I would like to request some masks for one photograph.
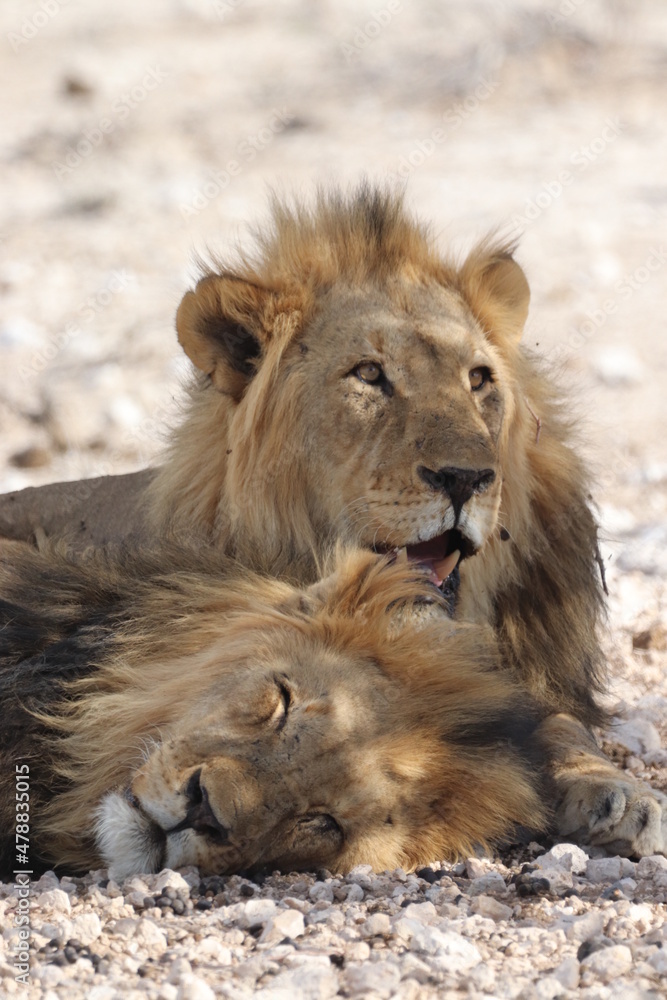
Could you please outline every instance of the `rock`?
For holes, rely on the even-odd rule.
[[[619,743],[632,753],[641,757],[645,753],[661,749],[661,739],[656,727],[649,721],[640,718],[636,718],[611,727],[608,736],[615,742]]]
[[[470,882],[469,893],[472,896],[491,893],[492,892],[505,895],[507,891],[507,887],[504,879],[500,873],[492,871],[475,878]]]
[[[230,948],[226,947],[216,936],[209,935],[197,942],[196,949],[197,959],[213,960],[219,966],[227,966],[231,964],[232,960],[232,954]]]
[[[664,977],[667,977],[667,949],[663,948],[655,952],[648,960],[649,964],[655,969],[658,974]]]
[[[361,885],[356,883],[353,883],[347,886],[345,898],[348,903],[359,902],[363,901],[364,897],[364,891]]]
[[[138,943],[140,948],[144,948],[152,954],[162,954],[167,949],[167,939],[165,934],[157,925],[154,921],[149,918],[145,917],[140,920],[133,939]]]
[[[115,922],[111,931],[112,934],[118,936],[128,938],[133,936],[139,924],[139,918],[121,918]]]
[[[511,919],[513,910],[493,897],[484,895],[478,895],[471,903],[471,912],[487,917],[497,921]]]
[[[391,928],[391,922],[389,916],[383,913],[373,913],[364,923],[361,928],[361,932],[364,937],[385,936],[389,935]]]
[[[539,979],[534,983],[531,995],[536,1000],[553,1000],[557,997],[562,997],[563,987],[562,983],[556,978],[552,976],[548,976]]]
[[[535,859],[534,864],[538,869],[557,869],[578,874],[583,873],[589,860],[588,855],[579,846],[568,843],[561,843],[553,846],[549,851]]]
[[[259,943],[276,944],[285,938],[294,939],[304,934],[305,926],[303,914],[296,910],[290,908],[279,912],[267,922],[263,932],[259,939]]]
[[[332,965],[322,966],[311,961],[301,966],[279,974],[272,983],[271,992],[277,995],[279,991],[291,1000],[328,1000],[338,994],[339,988],[339,977]],[[263,990],[259,996],[265,995]]]
[[[586,957],[581,964],[582,968],[590,971],[605,984],[630,971],[632,964],[632,952],[626,945],[613,945],[594,952]]]
[[[185,976],[178,989],[176,996],[177,1000],[216,1000],[214,990],[201,978],[194,975]]]
[[[637,864],[636,869],[636,873],[639,878],[646,879],[650,879],[663,872],[667,872],[667,857],[660,855],[654,855],[641,858]]]
[[[275,901],[271,899],[255,898],[243,903],[239,903],[230,908],[234,914],[236,921],[241,928],[247,929],[254,926],[265,924],[276,915],[278,911],[278,907]]]
[[[35,971],[33,970],[32,975],[37,975],[41,984],[42,990],[48,990],[57,985],[63,980],[65,974],[63,968],[55,965],[49,964]]]
[[[481,956],[476,946],[462,936],[454,932],[444,932],[432,927],[418,925],[413,934],[410,944],[411,951],[421,952],[436,957],[441,960],[441,967],[451,974],[467,971],[481,961]]]
[[[317,882],[309,889],[309,898],[315,902],[320,901],[333,902],[334,896],[334,892],[332,886],[323,882]]]
[[[592,859],[587,862],[585,875],[587,879],[594,883],[614,882],[620,880],[622,873],[621,857],[608,857],[606,858]]]
[[[552,973],[552,976],[567,990],[573,990],[577,988],[579,984],[580,970],[580,964],[578,960],[575,956],[566,956]]]
[[[89,945],[99,937],[102,931],[102,928],[99,916],[96,913],[88,912],[77,915],[71,920],[71,930],[70,937],[74,938],[79,940],[83,946]]]
[[[45,910],[49,910],[55,913],[64,913],[69,914],[71,911],[71,905],[69,895],[61,889],[55,888],[40,893],[35,902],[37,906]]]
[[[180,873],[174,871],[169,869],[163,869],[158,875],[154,883],[152,890],[154,894],[163,893],[166,888],[172,888],[176,890],[180,890],[187,894],[190,890],[190,886]]]
[[[433,903],[428,901],[423,903],[412,903],[403,909],[402,914],[405,918],[412,920],[416,920],[423,924],[429,924],[438,918],[437,911]]]
[[[602,933],[605,920],[603,913],[592,910],[587,913],[579,917],[566,917],[561,919],[556,926],[564,929],[567,939],[582,942],[598,936]]]
[[[370,888],[372,884],[374,873],[371,865],[356,865],[345,877],[346,883],[355,883],[359,885],[363,888]]]
[[[474,857],[471,857],[465,860],[465,873],[469,879],[475,879],[489,873],[489,862],[485,860]]]
[[[323,923],[332,928],[339,929],[345,925],[345,917],[341,910],[333,905],[323,910],[316,910],[313,908],[307,915],[305,919],[307,924]]]
[[[190,963],[186,958],[182,957],[174,960],[169,967],[168,980],[169,984],[178,985],[186,977],[192,974],[192,968]]]
[[[346,969],[343,977],[346,989],[349,995],[354,996],[389,998],[398,988],[400,981],[400,973],[397,966],[388,962],[366,963],[358,967],[353,966]]]

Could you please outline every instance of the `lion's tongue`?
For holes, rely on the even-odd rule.
[[[410,561],[418,563],[430,571],[431,581],[438,587],[447,579],[457,566],[461,554],[458,549],[446,556],[427,551],[428,542],[421,545],[409,546],[402,551]]]

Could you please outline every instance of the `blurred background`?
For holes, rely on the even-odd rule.
[[[442,247],[462,250],[492,226],[522,237],[518,256],[534,290],[526,342],[559,369],[574,388],[573,410],[583,418],[583,445],[594,469],[606,533],[605,557],[624,570],[661,580],[667,571],[667,480],[665,291],[667,284],[667,144],[664,109],[667,90],[667,6],[652,0],[246,0],[5,0],[0,11],[3,179],[0,201],[0,490],[136,469],[156,459],[177,408],[187,367],[172,330],[175,308],[194,274],[193,252],[232,247],[265,213],[267,185],[308,196],[316,182],[354,182],[362,175],[406,184],[409,206],[430,222]],[[650,597],[634,588],[637,613]]]

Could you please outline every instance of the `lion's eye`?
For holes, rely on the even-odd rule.
[[[483,366],[472,369],[469,373],[469,378],[472,391],[477,391],[492,380],[490,368]]]
[[[287,721],[289,711],[292,701],[292,694],[291,690],[287,684],[285,678],[281,677],[276,679],[277,686],[280,693],[281,700],[274,717],[277,717],[277,731],[280,732],[284,727]]]
[[[323,813],[319,813],[301,818],[298,825],[301,831],[307,831],[310,836],[329,837],[334,836],[339,838],[343,838],[343,832],[339,824],[331,815]]]
[[[373,362],[367,362],[359,365],[355,368],[353,373],[363,382],[367,384],[377,384],[383,380],[384,374],[382,367],[378,364]]]

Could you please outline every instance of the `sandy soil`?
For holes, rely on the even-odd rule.
[[[3,181],[0,197],[0,490],[139,468],[158,458],[164,431],[176,415],[185,365],[173,333],[173,313],[193,274],[193,252],[230,247],[264,211],[266,185],[307,193],[316,181],[406,178],[409,203],[431,222],[443,245],[462,248],[494,225],[522,236],[519,254],[534,291],[526,342],[549,357],[568,385],[582,426],[582,446],[595,471],[610,589],[611,702],[625,723],[604,737],[621,763],[664,788],[667,784],[667,485],[665,292],[667,275],[667,137],[664,127],[667,9],[651,0],[470,0],[466,2],[251,0],[116,0],[6,2],[0,11],[3,57],[0,63]],[[272,954],[226,912],[216,925],[225,956],[196,958],[205,910],[181,915],[153,907],[170,928],[154,946],[163,957],[156,973],[142,974],[133,930],[118,933],[103,976],[84,957],[54,965],[55,946],[39,952],[30,995],[74,996],[74,981],[87,996],[207,997],[206,988],[225,995],[282,995],[445,996],[659,996],[666,886],[659,867],[619,889],[620,902],[604,895],[618,879],[583,882],[587,908],[604,919],[590,936],[618,949],[616,972],[578,955],[561,910],[569,904],[554,890],[526,911],[477,915],[495,928],[453,924],[450,932],[485,941],[481,959],[495,971],[485,979],[468,953],[449,977],[436,967],[440,944],[413,945],[414,935],[383,928],[380,936],[359,931],[370,911],[351,912],[339,885],[332,887],[332,927],[355,951],[323,976],[294,977],[299,955],[317,953],[310,934]],[[75,903],[101,914],[99,941],[128,915],[84,887],[65,888]],[[302,892],[306,923],[318,897],[311,881],[295,893],[281,883],[251,890],[280,900]],[[523,931],[538,926],[562,930],[553,954]],[[395,877],[371,897],[394,920]],[[434,897],[441,934],[448,933],[450,898]],[[37,910],[46,925],[58,925],[48,906],[66,907],[60,897]],[[510,940],[525,960],[521,969],[502,957]],[[385,966],[380,939],[396,958],[396,970],[374,975]],[[175,944],[179,933],[195,942],[185,959]],[[6,949],[13,933],[10,903],[3,920]],[[2,991],[13,992],[13,973],[5,963]],[[430,883],[412,885],[412,899],[422,899]],[[647,911],[611,914],[625,903]],[[577,965],[553,977],[567,957]],[[65,945],[64,924],[51,937]],[[414,972],[413,955],[428,968]]]

